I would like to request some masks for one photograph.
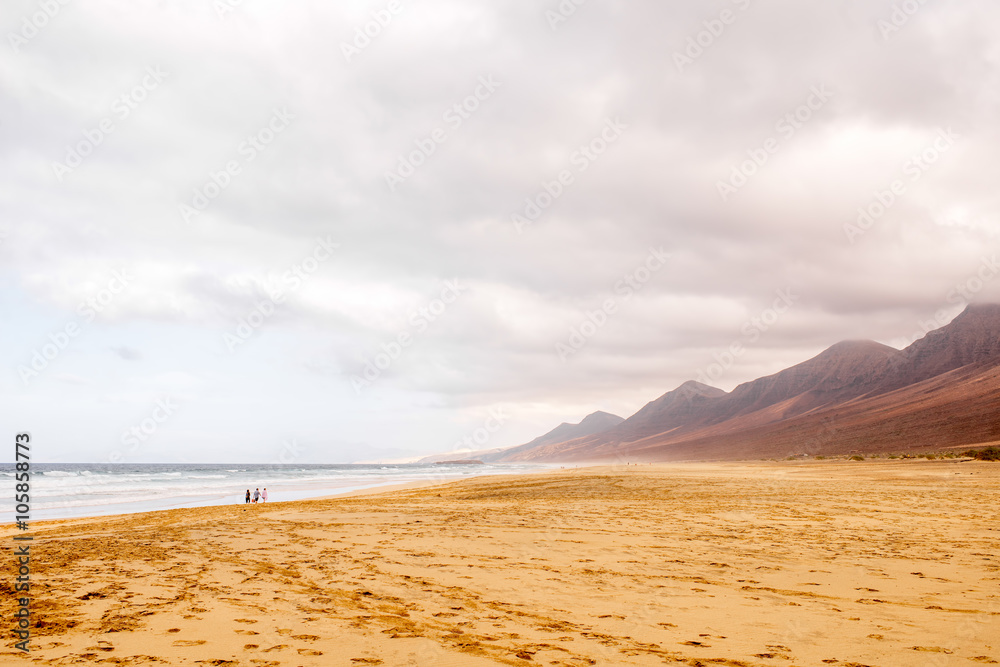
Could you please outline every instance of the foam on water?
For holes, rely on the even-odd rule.
[[[268,488],[269,502],[317,497],[393,484],[424,481],[444,481],[475,475],[510,474],[543,468],[538,465],[322,465],[247,465],[235,468],[230,464],[212,465],[134,464],[31,464],[31,520],[39,520],[104,515],[184,507],[242,503],[247,489]],[[13,494],[1,494],[0,499],[0,515],[12,518],[14,513]],[[0,475],[11,477],[15,475],[12,464],[0,465]]]

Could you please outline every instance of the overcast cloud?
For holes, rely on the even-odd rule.
[[[485,446],[514,445],[599,409],[627,416],[658,395],[699,376],[724,389],[804,360],[842,339],[872,338],[899,348],[957,314],[969,302],[1000,301],[997,267],[1000,100],[1000,7],[991,2],[734,0],[710,2],[388,2],[32,2],[16,0],[0,10],[5,55],[0,60],[0,283],[3,432],[32,431],[37,461],[277,461],[339,462],[448,451],[499,409],[505,418]],[[140,446],[125,447],[123,435],[138,427]]]

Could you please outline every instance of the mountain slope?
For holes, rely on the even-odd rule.
[[[814,357],[780,372],[739,385],[730,393],[691,381],[653,401],[626,420],[599,433],[564,440],[540,439],[502,453],[495,460],[514,461],[663,460],[681,458],[756,458],[794,451],[801,441],[822,441],[824,451],[891,446],[904,449],[929,443],[973,443],[978,438],[1000,438],[1000,405],[983,398],[993,396],[994,371],[1000,364],[1000,305],[970,306],[946,326],[930,333],[902,351],[871,341],[847,341],[836,344]],[[941,410],[952,410],[964,416],[961,421],[948,418]],[[842,424],[831,433],[830,422]]]
[[[571,440],[600,433],[619,424],[625,420],[621,417],[600,410],[590,414],[577,424],[563,423],[546,433],[525,444],[490,454],[480,459],[486,461],[500,461],[517,460],[520,452],[529,451],[548,446],[556,445]]]
[[[894,361],[893,368],[879,388],[886,391],[904,387],[972,363],[993,362],[1000,360],[1000,304],[982,304],[969,306],[946,326],[931,331],[903,350]]]
[[[623,422],[589,439],[578,439],[566,444],[565,453],[575,458],[587,451],[605,456],[618,451],[623,443],[632,443],[658,434],[662,437],[675,437],[724,422],[742,415],[754,415],[753,424],[773,422],[873,391],[883,380],[899,350],[871,341],[846,341],[835,345],[811,359],[772,375],[739,385],[730,393],[693,381],[689,381],[648,404]],[[497,460],[512,461],[538,460],[558,456],[559,448],[551,440],[502,452]]]
[[[872,341],[845,341],[834,345],[813,358],[775,374],[739,385],[730,393],[728,403],[717,411],[717,421],[751,413],[793,399],[797,399],[782,416],[786,417],[813,409],[819,406],[856,397],[876,389],[892,366],[892,360],[901,353],[894,348]]]
[[[894,391],[853,400],[844,404],[763,426],[697,432],[687,439],[667,440],[654,437],[642,442],[631,443],[628,453],[630,460],[712,460],[758,458],[780,458],[804,454],[813,456],[856,453],[879,453],[946,449],[1000,441],[1000,366],[979,363],[965,366]]]
[[[679,427],[695,423],[704,418],[706,406],[712,403],[712,399],[727,396],[725,391],[694,381],[688,381],[676,389],[663,395],[649,403],[633,415],[613,428],[605,435],[620,439],[625,438],[627,434],[640,437],[669,431]]]

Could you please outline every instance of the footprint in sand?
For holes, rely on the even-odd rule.
[[[184,647],[191,646],[197,646],[205,644],[207,640],[177,640],[173,642],[174,646]]]
[[[309,649],[297,649],[298,654],[302,655],[306,655],[313,656],[323,655],[322,651],[315,650]]]
[[[95,650],[104,651],[113,651],[114,647],[109,644],[99,644],[101,645],[87,647],[86,650],[91,651]]]

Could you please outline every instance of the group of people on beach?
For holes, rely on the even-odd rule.
[[[268,497],[266,486],[261,493],[259,486],[251,496],[251,492],[247,488],[245,499],[245,504],[253,503],[266,502]]]

